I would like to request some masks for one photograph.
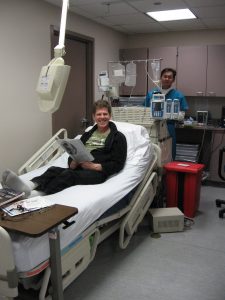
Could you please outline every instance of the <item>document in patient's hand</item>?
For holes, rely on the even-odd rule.
[[[61,147],[70,155],[73,160],[79,163],[82,162],[86,161],[90,161],[94,160],[94,158],[90,152],[86,149],[84,145],[80,139],[59,139],[57,140]]]

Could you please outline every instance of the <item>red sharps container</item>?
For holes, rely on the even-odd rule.
[[[175,162],[170,162],[164,165],[166,172],[166,207],[177,207],[183,212],[185,216],[192,218],[194,217],[199,206],[201,184],[202,172],[204,168],[204,164],[191,163],[187,162],[173,161]]]

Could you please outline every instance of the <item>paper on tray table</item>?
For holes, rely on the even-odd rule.
[[[15,216],[41,209],[52,205],[52,202],[45,198],[41,196],[37,196],[31,198],[25,199],[15,202],[12,204],[4,208],[3,207],[3,211],[7,213],[10,216]]]

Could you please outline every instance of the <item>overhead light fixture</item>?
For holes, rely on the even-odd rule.
[[[193,19],[197,17],[188,9],[177,9],[173,10],[157,11],[149,12],[145,13],[157,21],[171,21],[176,20]]]

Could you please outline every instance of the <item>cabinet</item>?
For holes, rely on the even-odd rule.
[[[157,59],[162,58],[161,65],[161,70],[167,67],[171,67],[177,69],[177,75],[175,85],[185,96],[203,96],[224,97],[225,95],[224,73],[225,67],[225,45],[210,45],[208,46],[190,46],[168,47],[159,47],[120,49],[120,60],[138,60]],[[147,69],[150,76],[152,76],[151,61],[149,61],[147,68],[145,62],[137,63],[137,82],[133,92],[131,87],[121,86],[119,95],[130,96],[131,92],[133,96],[145,96],[147,91],[153,88],[155,86],[148,77],[146,70]]]
[[[148,55],[149,59],[157,59],[161,58],[161,70],[162,70],[167,67],[169,67],[175,69],[177,68],[177,47],[151,47],[150,46]],[[155,87],[149,77],[148,80],[148,90],[150,90]],[[148,71],[151,77],[152,72],[151,65],[151,61],[149,61],[148,66]],[[176,85],[176,82],[173,84]]]
[[[225,96],[224,71],[225,73],[225,45],[211,45],[213,46],[208,46],[208,56],[207,77],[207,89],[206,96]]]
[[[216,182],[221,182],[225,183],[219,176],[218,174],[219,160],[219,152],[224,146],[225,148],[225,129],[223,129],[219,130],[213,131],[212,142],[211,155],[209,173],[209,180]],[[225,178],[224,168],[222,168],[222,174]]]
[[[212,45],[210,46],[188,46],[178,47],[177,72],[177,89],[181,90],[186,96],[225,96],[224,74],[225,66],[225,45]]]
[[[177,89],[181,91],[184,95],[189,96],[204,96],[206,91],[206,83],[207,61],[207,46],[184,46],[182,47],[178,47],[177,73]]]
[[[133,87],[128,87],[123,84],[120,87],[120,96],[145,96],[147,92],[147,76],[146,69],[147,69],[145,61],[141,61],[143,62],[137,62],[136,65],[136,71],[137,75],[136,80],[136,85],[133,89]],[[119,58],[122,62],[123,61],[142,60],[147,60],[148,56],[148,49],[146,48],[132,48],[128,49],[120,49],[119,54]]]

